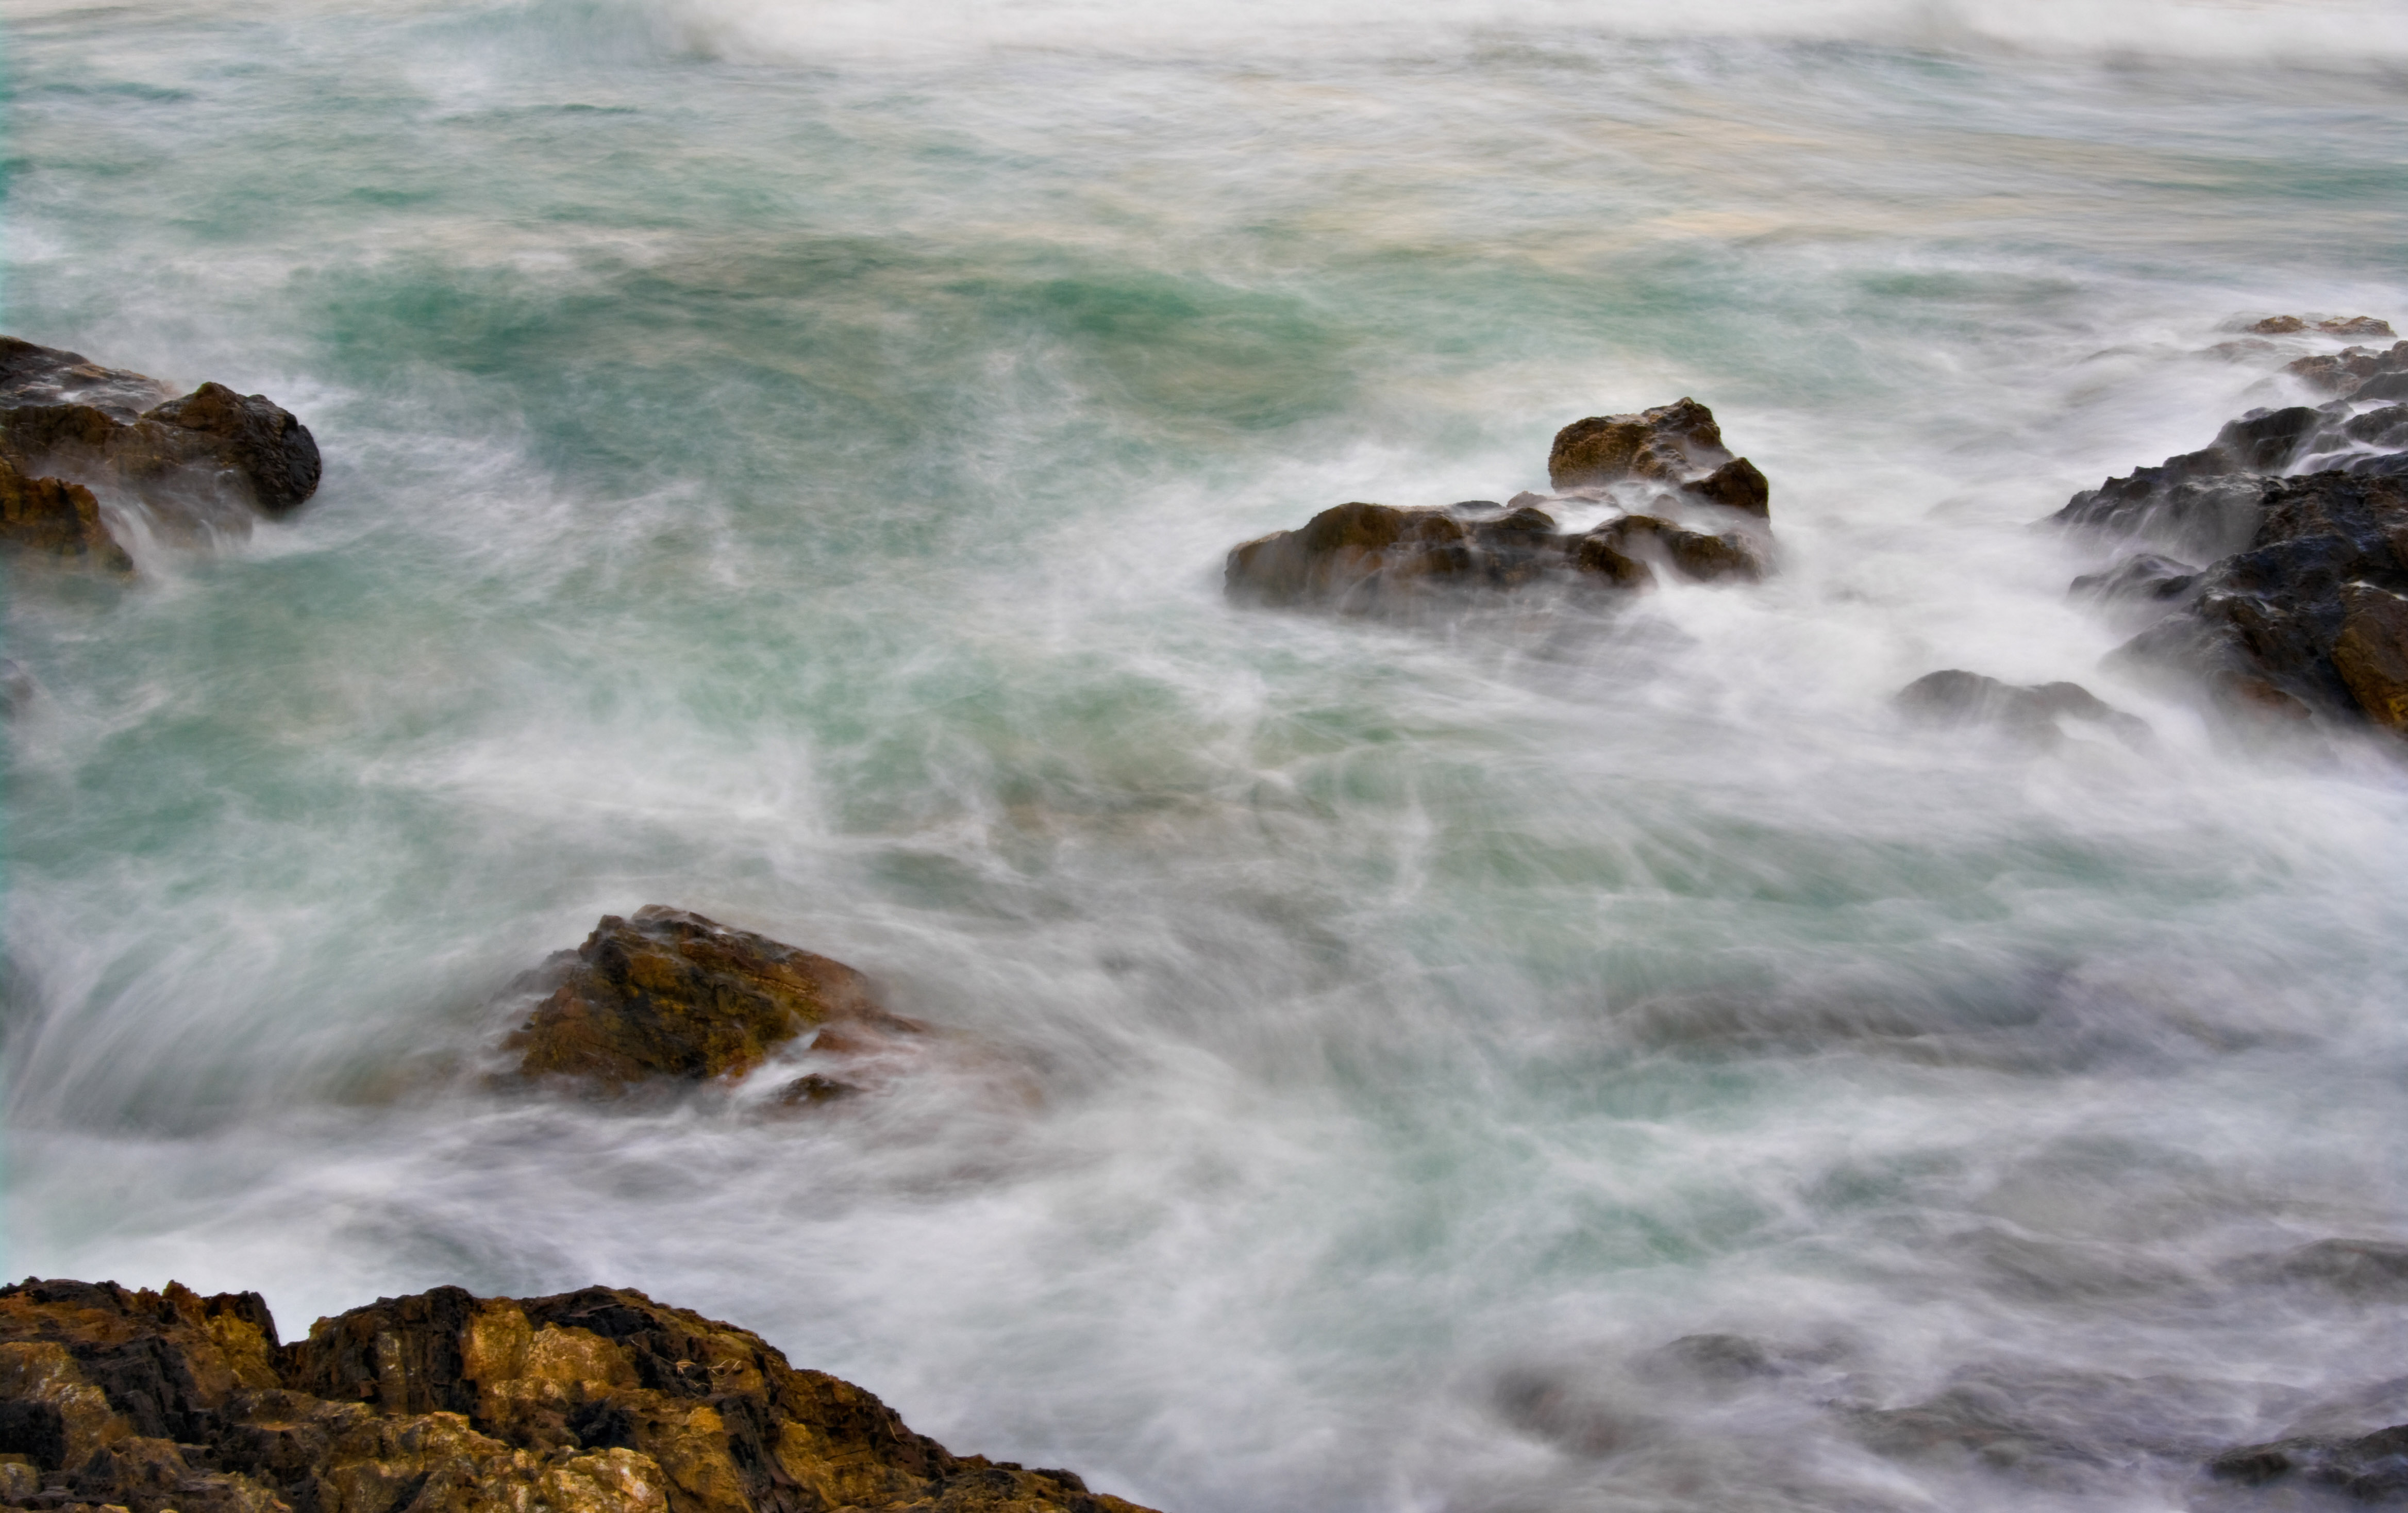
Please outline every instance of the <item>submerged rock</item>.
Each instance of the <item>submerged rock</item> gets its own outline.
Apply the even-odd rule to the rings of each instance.
[[[131,574],[135,563],[103,521],[96,497],[86,487],[54,478],[27,478],[4,456],[0,456],[0,545],[15,555],[36,557],[118,574]]]
[[[101,367],[76,354],[0,337],[0,455],[28,474],[53,474],[143,510],[166,534],[191,536],[216,530],[241,532],[254,514],[284,515],[312,495],[322,472],[320,453],[307,426],[262,395],[245,396],[212,382],[179,398],[140,373]]]
[[[2147,740],[2147,726],[2137,717],[2114,709],[2075,683],[2058,682],[2037,685],[2016,685],[1962,670],[1945,670],[1922,676],[1895,696],[1894,703],[1901,713],[1923,723],[1944,726],[1982,726],[2041,744],[2055,744],[2065,737],[2060,722],[2068,720],[2096,726],[2130,743]]]
[[[562,1079],[606,1097],[639,1085],[734,1082],[759,1067],[773,1050],[814,1030],[817,1047],[864,1057],[924,1028],[881,1007],[866,977],[845,964],[681,910],[651,904],[628,918],[606,916],[577,950],[559,953],[519,987],[548,994],[527,1020],[503,1043],[519,1057],[513,1074],[523,1080]]]
[[[870,1393],[823,1373],[796,1368],[755,1334],[628,1290],[598,1288],[537,1299],[480,1298],[455,1287],[387,1300],[316,1323],[306,1339],[285,1347],[257,1293],[201,1296],[172,1283],[162,1292],[70,1281],[29,1281],[0,1290],[0,1494],[10,1506],[190,1513],[782,1513],[850,1508],[954,1513],[1143,1513],[1121,1499],[1088,1491],[1075,1474],[958,1456],[914,1432]]]
[[[1233,600],[1272,607],[1323,609],[1355,613],[1398,613],[1442,596],[1553,585],[1574,592],[1640,588],[1656,582],[1658,570],[1692,581],[1756,580],[1768,569],[1769,484],[1752,464],[1727,452],[1710,410],[1687,398],[1636,415],[1593,417],[1566,427],[1556,438],[1549,469],[1557,488],[1582,490],[1571,497],[1520,494],[1503,505],[1479,499],[1440,508],[1401,508],[1359,501],[1326,510],[1298,529],[1276,532],[1231,549],[1225,569],[1225,590]],[[1559,530],[1561,509],[1594,509],[1612,487],[1626,487],[1621,512],[1584,533]]]
[[[2307,1436],[2230,1449],[2207,1463],[2210,1476],[2253,1488],[2288,1481],[2329,1490],[2363,1504],[2408,1503],[2408,1424],[2400,1424],[2351,1438]]]
[[[2243,1258],[2225,1268],[2235,1280],[2261,1285],[2277,1284],[2314,1286],[2353,1300],[2394,1304],[2408,1303],[2408,1244],[2376,1239],[2334,1238],[2313,1242],[2285,1252]]]

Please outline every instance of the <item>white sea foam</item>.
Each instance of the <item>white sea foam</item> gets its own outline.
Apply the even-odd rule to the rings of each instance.
[[[346,6],[93,13],[12,7],[11,329],[184,380],[235,373],[305,410],[330,464],[308,512],[122,593],[18,576],[7,648],[44,686],[10,731],[7,1267],[265,1290],[284,1323],[444,1281],[517,1293],[619,1282],[761,1329],[798,1359],[865,1382],[954,1448],[1060,1465],[1163,1507],[2165,1506],[2197,1457],[2396,1374],[2397,1333],[2329,1292],[2240,1286],[2229,1264],[2329,1236],[2400,1237],[2403,785],[2374,745],[2235,742],[2197,696],[2109,659],[2128,629],[2065,596],[2094,550],[2029,524],[2106,474],[2199,445],[2239,409],[2288,397],[2279,350],[2216,353],[2239,319],[2286,310],[2403,317],[2395,91],[2349,70],[2399,52],[2397,10],[1710,8],[1680,19],[1750,45],[1624,46],[1667,29],[1607,7],[1369,11]],[[1348,497],[1426,505],[1539,487],[1556,425],[1692,393],[1772,479],[1781,572],[1758,588],[1670,587],[1611,616],[1551,606],[1396,625],[1239,611],[1218,594],[1225,549]],[[978,1055],[811,1119],[712,1102],[626,1111],[494,1098],[463,1076],[509,1024],[512,974],[642,902],[675,902],[850,960]],[[1943,666],[2089,685],[2154,732],[2042,752],[1902,727],[1888,697]],[[1853,1409],[1922,1403],[1956,1382],[2048,1405],[2071,1448],[2023,1472],[1877,1454]],[[1754,1337],[1779,1372],[1724,1390],[1663,1363],[1668,1343],[1709,1331]],[[2149,57],[2332,64],[2340,72],[2066,67],[2143,43]]]

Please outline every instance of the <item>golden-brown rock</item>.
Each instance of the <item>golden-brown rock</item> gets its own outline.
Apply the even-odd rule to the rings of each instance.
[[[96,497],[84,486],[53,478],[29,478],[0,455],[0,544],[18,554],[37,556],[121,574],[133,572],[134,562],[101,517]]]
[[[2370,720],[2395,732],[2408,733],[2408,598],[2364,584],[2352,584],[2342,591],[2343,620],[2330,655],[2344,684]]]
[[[1673,403],[1633,413],[1586,417],[1563,427],[1555,438],[1547,463],[1552,486],[1560,492],[1637,478],[1675,485],[1709,484],[1713,494],[1731,493],[1733,506],[1763,513],[1769,495],[1760,473],[1750,465],[1742,472],[1725,471],[1737,460],[1725,445],[1718,425],[1709,408],[1685,396]],[[1764,500],[1751,497],[1763,490]]]
[[[454,1288],[388,1300],[318,1323],[304,1341],[279,1348],[273,1322],[254,1293],[203,1299],[172,1284],[164,1294],[72,1282],[31,1281],[0,1290],[0,1490],[11,1506],[111,1505],[142,1513],[810,1513],[846,1509],[955,1513],[1144,1513],[1127,1502],[1088,1491],[1076,1475],[954,1455],[914,1433],[870,1393],[822,1373],[796,1369],[756,1335],[624,1290],[594,1289],[538,1300],[482,1299]]]
[[[829,1043],[847,1042],[865,1054],[924,1027],[882,1009],[863,974],[839,962],[675,908],[651,904],[628,918],[607,915],[579,949],[558,955],[537,973],[536,985],[549,995],[504,1046],[521,1054],[515,1073],[523,1078],[566,1077],[606,1096],[648,1082],[736,1081],[757,1067],[773,1049],[814,1029]]]
[[[218,383],[206,383],[180,398],[143,374],[97,367],[79,355],[0,336],[0,454],[25,473],[50,474],[116,496],[111,502],[143,510],[169,535],[199,536],[213,531],[245,532],[257,512],[283,515],[309,497],[321,481],[322,460],[313,437],[303,423],[261,395],[245,396]]]

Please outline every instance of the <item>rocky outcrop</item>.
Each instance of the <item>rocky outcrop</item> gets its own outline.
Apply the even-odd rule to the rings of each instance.
[[[564,1083],[590,1095],[612,1097],[636,1088],[735,1083],[757,1069],[777,1050],[809,1033],[812,1050],[840,1060],[868,1065],[924,1032],[924,1026],[884,1010],[863,974],[842,963],[678,909],[651,904],[628,918],[606,915],[580,947],[557,954],[513,989],[542,994],[542,1001],[502,1045],[518,1058],[509,1078],[526,1083]],[[854,1089],[851,1082],[813,1073],[787,1089],[787,1102],[821,1102]]]
[[[1588,418],[1559,432],[1549,463],[1555,495],[1520,494],[1504,504],[1480,499],[1432,509],[1354,502],[1326,510],[1297,529],[1274,533],[1233,548],[1226,561],[1225,588],[1234,601],[1268,606],[1395,615],[1448,598],[1547,586],[1580,595],[1643,588],[1665,576],[1701,582],[1760,579],[1770,564],[1769,484],[1753,464],[1727,452],[1710,410],[1688,398],[1641,413]],[[1594,514],[1601,504],[1612,513],[1585,530],[1563,530],[1558,521],[1575,511]]]
[[[0,546],[14,555],[36,557],[121,575],[134,571],[134,562],[102,519],[97,500],[90,489],[54,478],[28,478],[4,456],[0,456]]]
[[[80,355],[0,337],[0,455],[27,475],[50,475],[93,489],[104,502],[141,510],[165,535],[186,538],[246,530],[256,514],[281,515],[296,508],[315,492],[322,469],[317,446],[306,425],[261,395],[245,396],[212,382],[179,398],[143,374],[98,367]]]
[[[314,1324],[307,1339],[286,1346],[257,1293],[201,1296],[172,1283],[162,1292],[80,1282],[31,1280],[0,1290],[0,1504],[39,1509],[180,1513],[813,1513],[848,1508],[936,1513],[1144,1513],[1124,1500],[1089,1491],[1075,1474],[958,1456],[910,1430],[872,1394],[826,1374],[796,1368],[757,1335],[628,1290],[598,1288],[538,1299],[480,1298],[455,1287],[387,1300]]]
[[[2286,370],[2299,377],[2309,388],[2344,398],[2400,400],[2408,397],[2408,341],[2401,341],[2383,351],[2360,347],[2349,348],[2339,353],[2312,353],[2288,363]]]
[[[2259,320],[2243,328],[2250,333],[2268,336],[2299,334],[2313,330],[2325,335],[2348,339],[2387,339],[2396,335],[2387,322],[2369,316],[2326,318],[2312,322],[2297,316],[2278,315]]]
[[[2408,734],[2408,341],[2384,353],[2360,349],[2300,360],[2290,369],[2309,384],[2341,396],[2323,404],[2258,411],[2226,425],[2211,445],[2078,494],[2052,520],[2122,552],[2121,560],[2074,580],[2074,591],[2144,618],[2124,655],[2202,676],[2227,709],[2258,716],[2363,723]]]
[[[2170,578],[2161,584],[2173,610],[2128,643],[2128,655],[2196,671],[2235,705],[2299,718],[2364,719],[2392,730],[2408,729],[2408,478],[2323,472],[2266,482],[2253,503],[2258,524],[2244,547],[2182,582]]]
[[[1933,727],[1984,727],[2035,744],[2053,746],[2067,737],[2066,722],[2113,735],[2128,744],[2143,743],[2149,736],[2145,723],[2105,703],[2075,683],[2058,682],[2036,685],[2016,685],[1962,670],[1945,670],[1920,677],[1895,696],[1894,704],[1907,717]]]

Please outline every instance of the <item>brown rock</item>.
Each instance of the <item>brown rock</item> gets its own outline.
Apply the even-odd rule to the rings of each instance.
[[[122,491],[171,530],[187,533],[245,528],[249,511],[285,514],[312,495],[322,475],[321,454],[307,426],[262,395],[246,396],[210,382],[180,398],[169,398],[164,387],[139,374],[99,367],[78,355],[0,337],[0,454],[28,473],[50,473],[91,487]]]
[[[2321,353],[2300,358],[2286,366],[2286,370],[2301,378],[2309,386],[2343,396],[2351,396],[2369,382],[2408,370],[2408,341],[2402,341],[2383,352],[2355,347],[2338,354]]]
[[[2297,316],[2278,315],[2260,320],[2245,327],[2246,332],[2260,335],[2286,335],[2300,333],[2308,329],[2308,323]]]
[[[1616,482],[1632,476],[1678,484],[1712,471],[1733,460],[1710,410],[1689,397],[1637,413],[1589,417],[1561,428],[1554,441],[1548,462],[1551,485],[1558,491]]]
[[[850,1037],[852,1050],[865,1053],[924,1028],[881,1007],[864,976],[842,963],[680,910],[652,904],[628,919],[607,915],[579,949],[554,957],[528,986],[550,987],[549,996],[503,1045],[520,1054],[518,1078],[570,1078],[598,1095],[616,1095],[638,1084],[736,1081],[759,1065],[772,1049],[815,1029]]]
[[[1683,488],[1712,502],[1763,518],[1769,518],[1769,481],[1748,459],[1742,457],[1722,465],[1705,478],[1684,483]]]
[[[1737,535],[1715,536],[1690,530],[1656,516],[1633,514],[1621,516],[1596,527],[1583,544],[1583,552],[1591,552],[1601,561],[1615,557],[1641,561],[1650,556],[1659,556],[1683,576],[1704,582],[1731,577],[1754,582],[1762,576],[1763,567],[1749,543]]]
[[[2362,584],[2352,584],[2343,591],[2344,618],[2330,653],[2337,671],[2369,719],[2395,732],[2408,733],[2408,598]]]
[[[2324,334],[2347,339],[2392,339],[2396,333],[2387,322],[2369,316],[2360,315],[2347,318],[2329,318],[2316,323],[2316,329]]]
[[[101,518],[96,498],[88,488],[54,478],[28,478],[0,455],[0,543],[16,554],[47,557],[118,574],[132,573],[135,563]]]
[[[79,1283],[30,1281],[0,1290],[0,1458],[16,1470],[6,1489],[46,1478],[59,1490],[43,1498],[121,1506],[132,1513],[808,1513],[846,1508],[1008,1513],[1144,1513],[1127,1502],[1089,1491],[1076,1475],[958,1456],[912,1431],[871,1394],[823,1373],[796,1369],[756,1335],[626,1290],[597,1289],[534,1300],[480,1299],[455,1288],[388,1300],[317,1323],[304,1342],[278,1348],[273,1322],[254,1293],[201,1299],[172,1283],[164,1294]],[[172,1434],[151,1427],[168,1398],[175,1404]]]
[[[1594,530],[1578,540],[1571,551],[1571,560],[1578,570],[1610,587],[1627,589],[1643,588],[1654,584],[1654,570],[1644,562],[1626,553],[1627,539]]]
[[[1435,583],[1469,580],[1474,565],[1470,530],[1462,521],[1440,510],[1404,510],[1356,501],[1322,512],[1298,530],[1277,532],[1233,548],[1226,560],[1224,587],[1231,598],[1274,607],[1326,606],[1358,612],[1395,607]]]

